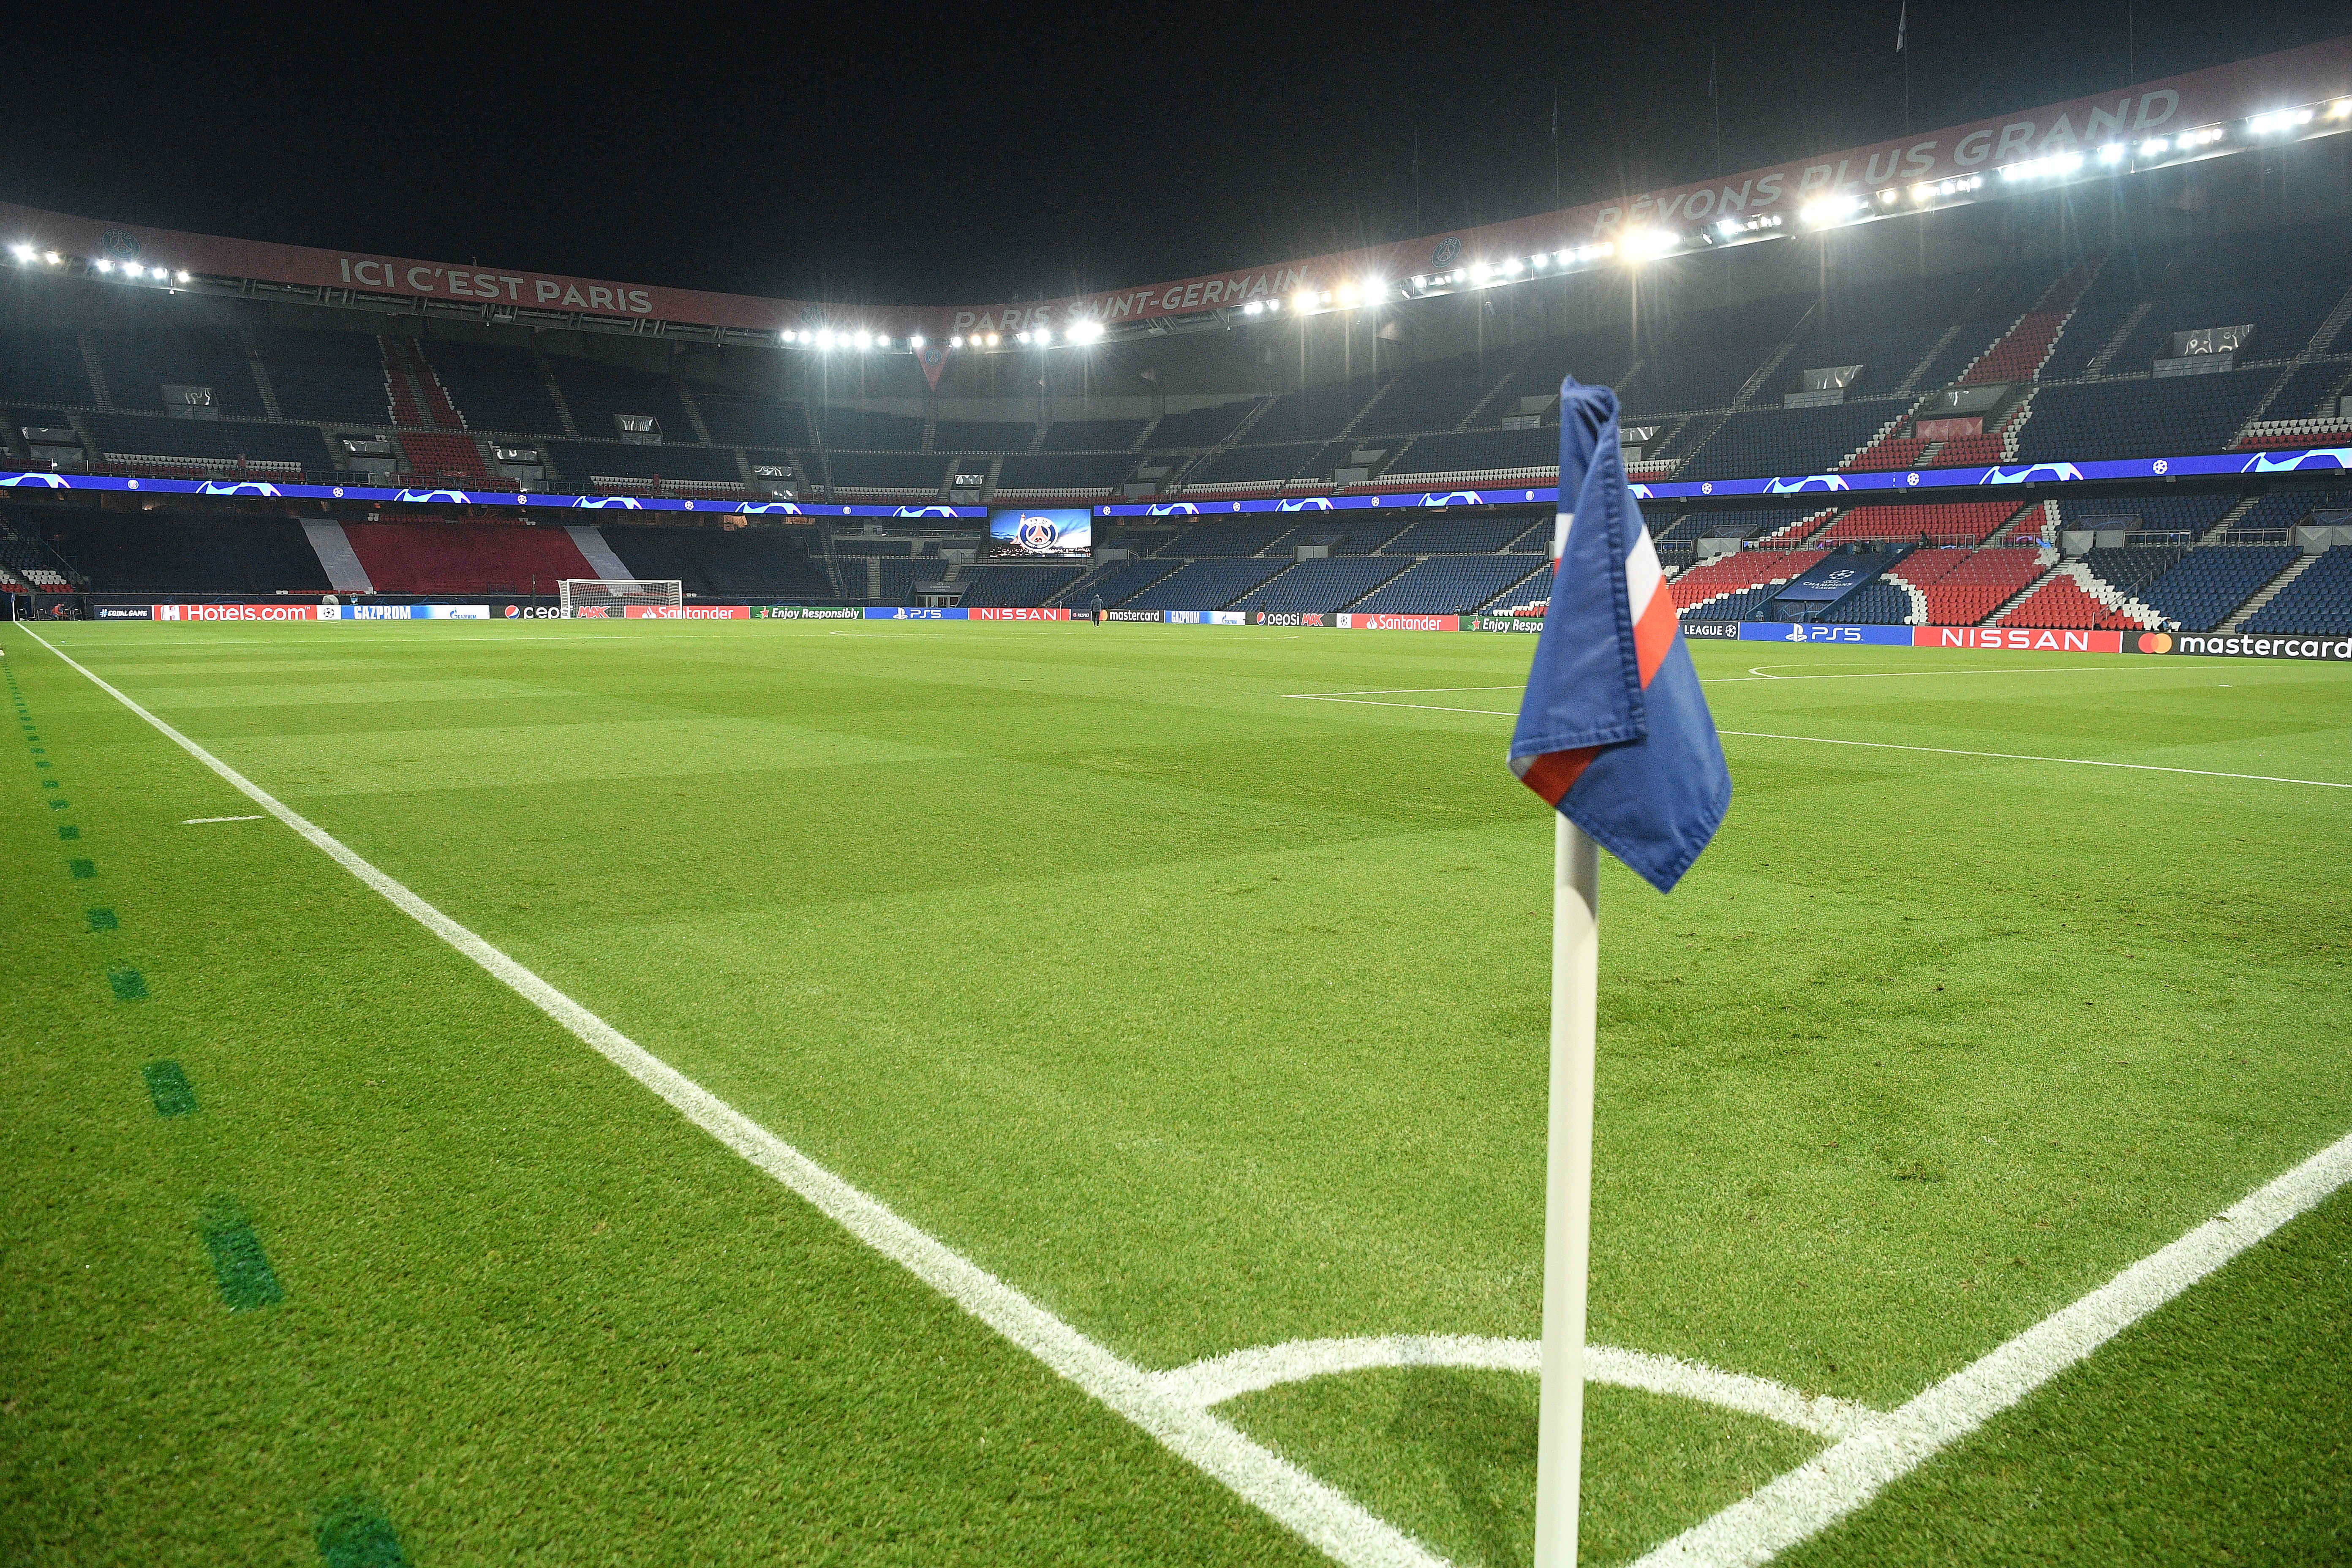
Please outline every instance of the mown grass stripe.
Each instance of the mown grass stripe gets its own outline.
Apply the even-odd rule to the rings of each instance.
[[[80,828],[76,825],[60,825],[58,829],[58,836],[61,840],[78,840],[80,836]]]
[[[357,1498],[332,1504],[319,1521],[315,1533],[320,1558],[331,1568],[404,1568],[407,1563],[393,1524],[381,1510]]]
[[[76,879],[93,879],[97,874],[93,860],[83,858],[74,858],[68,862],[70,875]]]
[[[86,919],[90,931],[100,931],[119,929],[119,919],[111,908],[98,907],[86,910]]]
[[[192,1114],[197,1110],[197,1103],[193,1089],[180,1063],[174,1060],[161,1060],[145,1065],[142,1075],[157,1115],[169,1118]]]
[[[136,968],[116,967],[109,971],[108,979],[114,996],[118,1001],[131,1001],[146,999],[151,994],[142,974]]]
[[[254,1230],[241,1208],[229,1200],[215,1200],[203,1219],[202,1233],[222,1300],[231,1311],[253,1310],[282,1303],[286,1295]]]

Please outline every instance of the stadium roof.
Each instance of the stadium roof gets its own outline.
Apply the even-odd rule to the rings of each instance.
[[[1746,244],[2198,161],[2352,130],[2352,36],[2244,61],[1685,185],[1390,244],[1105,291],[1022,302],[880,307],[738,295],[187,234],[0,204],[0,239],[24,268],[90,272],[137,284],[289,289],[323,303],[394,304],[532,323],[779,342],[805,348],[926,353],[930,369],[945,353],[1066,344],[1179,323],[1370,309],[1423,297]]]

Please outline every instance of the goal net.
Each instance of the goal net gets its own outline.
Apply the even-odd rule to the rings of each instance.
[[[634,606],[661,614],[675,614],[682,605],[681,581],[676,580],[593,579],[563,579],[559,583],[562,613],[568,617],[596,618],[625,618]]]

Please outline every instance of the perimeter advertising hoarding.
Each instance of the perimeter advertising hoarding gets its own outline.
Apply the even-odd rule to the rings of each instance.
[[[1226,626],[1242,626],[1247,624],[1247,612],[1234,610],[1171,610],[1164,612],[1165,619],[1169,624],[1184,624]]]
[[[1480,614],[1461,617],[1461,629],[1467,631],[1507,633],[1540,633],[1545,623],[1543,617],[1498,616]],[[1686,624],[1684,629],[1687,632],[1690,628]]]
[[[1986,648],[2022,651],[2052,651],[2074,653],[2116,653],[2123,651],[2123,634],[2117,631],[2048,629],[1994,626],[1962,627],[1922,626],[1893,629],[1906,633],[1905,639],[1918,647]]]
[[[1332,617],[1334,625],[1342,629],[1440,631],[1453,632],[1460,629],[1461,617],[1457,616],[1418,616],[1357,613],[1339,613]]]
[[[697,620],[751,619],[751,608],[743,605],[630,605],[623,606],[625,619]]]
[[[2124,651],[2142,654],[2284,658],[2331,661],[2352,661],[2352,637],[2340,635],[2261,635],[2147,631],[2124,634]]]
[[[1249,624],[1259,626],[1298,627],[1321,627],[1329,624],[1329,615],[1324,613],[1249,612]]]
[[[1091,509],[1013,508],[992,510],[988,521],[989,541],[988,552],[991,557],[1017,558],[1086,559],[1091,555]]]
[[[1811,623],[1740,623],[1738,633],[1739,640],[1859,645],[1914,646],[1916,628],[1906,626],[1849,625]]]
[[[1071,617],[1071,612],[1066,608],[1024,607],[975,607],[967,612],[970,619],[986,621],[1028,621],[1067,622]]]

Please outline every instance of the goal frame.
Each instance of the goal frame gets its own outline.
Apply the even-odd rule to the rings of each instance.
[[[682,607],[682,579],[639,579],[564,578],[558,581],[561,611],[565,619],[578,616],[583,609],[593,609],[604,618],[625,618],[630,606],[642,606],[676,615]]]

